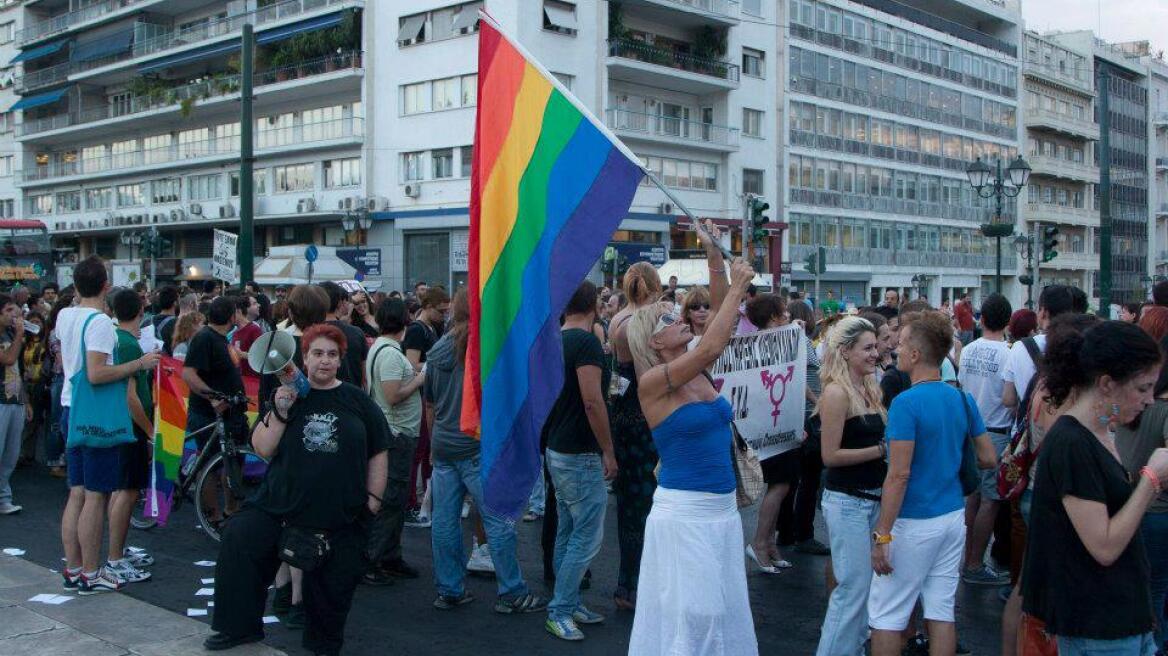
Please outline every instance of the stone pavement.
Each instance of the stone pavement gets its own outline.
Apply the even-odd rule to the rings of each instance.
[[[7,656],[64,656],[68,655],[101,656],[207,656],[200,643],[211,631],[208,625],[119,593],[107,593],[84,597],[62,591],[59,574],[18,557],[0,555],[0,654]],[[261,644],[253,644],[231,651],[232,656],[276,656],[285,653]],[[38,594],[66,595],[70,601],[57,605],[28,601]]]

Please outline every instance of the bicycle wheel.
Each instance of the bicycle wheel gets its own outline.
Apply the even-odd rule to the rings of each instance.
[[[201,527],[214,541],[219,541],[224,515],[237,512],[244,501],[256,492],[264,478],[267,468],[267,461],[246,447],[240,447],[232,458],[225,459],[222,453],[216,453],[199,472],[197,482],[193,489],[196,513]]]
[[[140,494],[132,512],[130,520],[130,526],[135,529],[140,530],[149,530],[155,528],[158,523],[156,518],[146,515],[146,495]]]

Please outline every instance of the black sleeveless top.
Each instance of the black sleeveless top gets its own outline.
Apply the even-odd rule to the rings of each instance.
[[[869,490],[882,488],[887,470],[887,463],[882,459],[876,459],[858,464],[839,467],[827,467],[825,487],[830,490],[847,493],[856,490]],[[850,417],[844,423],[840,449],[858,449],[876,446],[884,439],[885,424],[878,413]]]

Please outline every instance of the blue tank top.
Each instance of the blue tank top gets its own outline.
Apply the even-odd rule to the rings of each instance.
[[[653,441],[659,454],[661,465],[658,485],[671,489],[724,494],[734,492],[736,483],[732,460],[730,423],[732,415],[732,407],[726,399],[720,397],[712,401],[689,403],[678,408],[652,431]]]

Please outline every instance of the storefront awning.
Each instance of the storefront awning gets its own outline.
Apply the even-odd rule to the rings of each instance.
[[[41,46],[21,52],[9,62],[10,65],[16,63],[29,61],[44,57],[53,54],[57,52],[71,41],[68,39],[63,40]]]
[[[127,29],[86,42],[77,44],[70,53],[70,60],[78,62],[93,61],[120,54],[126,53],[132,46],[134,34],[133,29]]]
[[[256,39],[257,44],[268,44],[289,38],[301,33],[316,31],[339,25],[344,19],[344,10],[286,25],[264,31],[257,34]]]
[[[148,62],[139,67],[139,73],[148,73],[208,59],[222,54],[239,51],[241,47],[240,39],[234,39],[229,41],[187,51]]]
[[[25,110],[53,103],[59,101],[69,92],[70,88],[65,88],[42,94],[24,97],[20,100],[10,107],[8,111]]]

